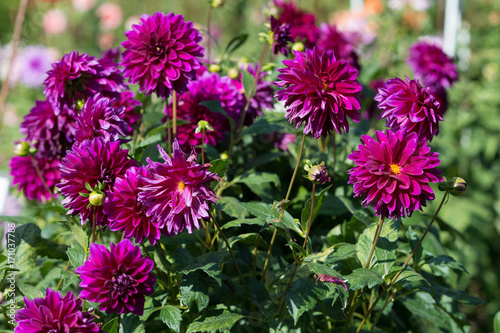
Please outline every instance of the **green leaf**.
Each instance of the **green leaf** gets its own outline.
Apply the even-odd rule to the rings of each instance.
[[[330,185],[322,190],[316,195],[315,196],[315,201],[313,211],[312,221],[314,221],[318,214],[323,204],[325,197],[326,194],[331,187],[333,185]],[[307,230],[311,209],[311,205],[312,201],[310,197],[306,202],[301,215],[301,223],[303,230]]]
[[[79,275],[69,271],[63,271],[62,274],[63,281],[62,290],[63,291],[70,287],[76,279],[79,279]]]
[[[280,186],[280,180],[277,174],[268,172],[261,172],[249,171],[232,179],[232,183],[243,183],[247,185],[251,190],[253,185],[265,183],[273,183],[278,189]]]
[[[154,144],[155,143],[160,142],[162,138],[161,133],[156,133],[149,136],[147,137],[137,144],[136,148],[146,148],[149,146]]]
[[[257,305],[261,308],[261,310],[265,311],[264,304],[266,304],[269,300],[270,302],[270,296],[268,291],[265,286],[261,281],[256,279],[251,276],[249,279],[248,284],[249,289],[251,298],[253,303]]]
[[[39,227],[34,224],[30,223],[17,227],[14,234],[16,245],[15,264],[15,268],[19,270],[19,273],[30,271],[36,267],[36,263],[35,262],[37,255],[38,250],[40,246],[41,236],[41,231]]]
[[[171,305],[167,305],[163,307],[162,308],[160,314],[161,319],[169,328],[174,330],[174,331],[179,333],[181,328],[182,316],[181,310]]]
[[[249,98],[251,98],[251,96],[249,96],[250,91],[252,87],[255,77],[248,72],[249,71],[244,70],[243,72],[242,70],[242,82],[244,90],[245,97],[248,99]],[[254,96],[256,87],[255,86],[253,91],[252,92],[252,96],[253,94]]]
[[[217,202],[216,207],[215,207],[217,211],[221,211],[227,214],[232,217],[241,219],[245,218],[248,214],[247,209],[242,206],[240,201],[233,197],[221,197]]]
[[[225,175],[227,169],[228,163],[229,165],[229,160],[225,159],[217,159],[210,162],[211,166],[209,167],[209,171],[213,173],[217,174],[217,176],[222,177]]]
[[[79,243],[75,242],[74,241],[71,245],[71,249],[70,247],[66,252],[71,263],[75,269],[81,266],[85,263],[85,258],[86,254],[84,249],[83,248]]]
[[[449,256],[445,255],[439,255],[439,256],[432,258],[425,263],[431,266],[444,266],[449,267],[453,269],[462,271],[468,273],[468,272],[464,266],[453,258]]]
[[[213,100],[209,101],[205,101],[198,103],[201,105],[206,107],[212,112],[219,113],[223,115],[227,118],[230,123],[231,129],[230,127],[231,131],[233,131],[235,127],[235,122],[233,118],[227,114],[227,113],[221,105],[220,101],[216,100]]]
[[[237,242],[241,242],[254,246],[255,244],[256,239],[259,234],[257,233],[247,233],[243,234],[240,234],[236,236],[234,236],[228,239],[229,244],[231,247]],[[267,247],[267,242],[261,237],[259,237],[258,245],[262,245]]]
[[[107,333],[119,333],[118,326],[118,318],[116,317],[114,318],[113,318],[104,325],[103,324],[102,330]]]
[[[241,34],[234,37],[229,41],[223,54],[225,56],[226,54],[229,55],[244,44],[248,37],[248,34]]]
[[[368,226],[372,223],[374,218],[373,215],[368,214],[368,213],[365,209],[361,208],[359,209],[355,208],[353,204],[350,200],[345,197],[338,197],[339,199],[344,205],[351,214],[358,220],[362,222],[366,225]]]
[[[203,332],[226,331],[231,329],[237,321],[238,321],[245,317],[241,314],[225,311],[223,313],[217,316],[209,317],[205,318],[201,321],[196,321],[190,324],[186,333]]]
[[[191,312],[200,312],[208,306],[210,298],[209,297],[208,288],[206,284],[201,277],[197,274],[188,274],[190,275],[183,276],[181,280],[180,293],[181,291],[181,302],[187,306]]]
[[[345,281],[349,284],[349,289],[353,290],[357,290],[361,289],[365,287],[372,288],[377,285],[381,284],[383,281],[377,274],[370,270],[365,268],[357,268],[350,274],[345,277]]]
[[[196,258],[197,262],[186,267],[179,271],[179,273],[184,274],[188,274],[197,270],[202,270],[208,275],[215,279],[220,286],[222,285],[221,276],[221,271],[220,266],[222,263],[230,254],[226,251],[219,251],[215,252],[210,252],[200,256]]]
[[[37,222],[36,220],[31,217],[21,216],[10,216],[0,215],[0,221],[7,222],[15,223],[17,225],[30,224],[28,223],[36,224]]]
[[[276,132],[282,132],[285,127],[282,125],[275,122],[270,122],[267,117],[261,117],[251,125],[247,129],[242,132],[241,136],[250,135],[260,135],[264,134],[271,135]],[[253,76],[251,76],[252,81],[253,81]]]
[[[16,285],[24,296],[31,300],[35,298],[41,298],[45,297],[45,293],[40,290],[37,288],[19,281],[18,282],[17,280]]]
[[[77,225],[73,223],[69,224],[70,229],[75,238],[78,242],[84,249],[86,251],[87,251],[89,244],[89,238],[87,234],[83,228],[79,225]]]
[[[499,311],[495,314],[494,319],[494,325],[493,323],[494,329],[494,333],[500,333],[500,311]]]
[[[230,221],[221,226],[221,229],[227,229],[236,227],[240,227],[243,225],[258,225],[262,227],[265,225],[265,220],[261,218],[250,218],[246,219],[238,219]]]
[[[409,289],[414,286],[423,283],[427,285],[429,285],[429,284],[422,275],[417,272],[411,268],[407,267],[406,267],[404,271],[400,274],[394,283],[395,284],[399,284],[404,286],[408,288]]]
[[[123,319],[121,323],[122,333],[144,333],[146,332],[145,328],[144,323],[140,321],[138,316],[130,313],[123,317]]]
[[[292,315],[295,325],[303,313],[313,309],[316,305],[318,301],[323,301],[328,289],[326,286],[319,284],[317,285],[313,279],[303,277],[294,281],[287,294],[286,299],[288,311]]]
[[[159,306],[157,307],[156,307],[144,309],[143,315],[141,316],[140,317],[141,321],[145,321],[144,322],[155,312],[162,309],[162,308],[163,307]]]
[[[410,243],[410,245],[413,252],[415,248],[419,241],[418,237],[417,236],[411,227],[409,225],[408,229],[405,234]],[[422,247],[420,246],[415,253],[413,257],[413,260],[414,266],[418,266],[418,264],[422,255]]]

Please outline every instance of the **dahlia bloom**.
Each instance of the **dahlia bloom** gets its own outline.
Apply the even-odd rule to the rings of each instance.
[[[76,120],[75,142],[81,142],[87,139],[92,139],[98,137],[102,137],[109,141],[114,141],[119,140],[120,136],[126,136],[124,132],[127,130],[128,126],[122,118],[124,117],[124,107],[115,108],[112,106],[113,101],[105,97],[98,93],[92,98],[88,98]]]
[[[412,45],[409,51],[409,55],[407,62],[414,72],[416,77],[421,80],[424,86],[431,87],[436,90],[451,87],[456,80],[458,80],[458,74],[457,67],[453,60],[443,52],[441,47],[432,42],[422,40]]]
[[[273,46],[273,54],[282,53],[285,57],[290,53],[290,45],[293,41],[290,32],[291,24],[280,24],[272,15],[270,18],[270,29],[272,33],[273,41],[272,48]]]
[[[319,53],[328,50],[333,51],[337,59],[347,61],[353,67],[359,71],[361,67],[358,61],[358,56],[355,50],[355,47],[341,31],[334,25],[330,25],[326,23],[322,23],[320,27],[321,33],[317,41],[316,46]]]
[[[82,300],[75,297],[71,291],[63,298],[60,292],[47,288],[45,298],[36,298],[32,300],[24,297],[24,301],[25,307],[17,312],[15,318],[17,325],[14,329],[14,333],[64,332],[79,333],[102,332],[97,324],[93,322],[96,318],[91,312],[82,312]]]
[[[140,24],[133,25],[131,30],[125,33],[127,40],[121,44],[124,48],[122,64],[124,68],[124,75],[133,84],[139,83],[140,91],[151,95],[154,91],[159,96],[167,98],[174,90],[180,93],[184,92],[189,81],[195,78],[196,69],[200,67],[200,61],[196,58],[203,56],[204,49],[198,44],[202,39],[199,31],[193,28],[192,22],[185,22],[183,15],[165,14],[157,11],[152,17],[146,14],[142,15]]]
[[[139,199],[148,205],[146,215],[151,216],[158,221],[158,226],[169,236],[181,232],[186,228],[189,234],[193,232],[193,228],[200,229],[200,219],[209,217],[209,202],[216,203],[217,198],[209,185],[213,181],[218,181],[217,175],[208,171],[209,164],[201,165],[196,162],[197,154],[193,151],[187,159],[176,139],[173,145],[173,155],[172,159],[159,145],[158,149],[166,163],[153,162],[149,160],[148,170],[151,176],[142,177],[147,185],[140,187]]]
[[[57,107],[61,108],[65,105],[71,107],[75,101],[92,97],[96,93],[102,90],[100,80],[104,77],[103,74],[104,69],[97,59],[87,54],[80,55],[77,51],[73,51],[68,54],[64,55],[60,61],[53,64],[51,70],[47,72],[48,76],[44,82],[45,86],[44,93]]]
[[[431,141],[439,132],[439,126],[438,122],[443,120],[439,103],[430,92],[430,88],[423,88],[417,80],[411,80],[406,77],[406,82],[398,78],[387,80],[382,88],[379,88],[378,93],[373,100],[379,102],[378,107],[382,112],[380,118],[386,118],[386,126],[391,128],[392,131],[403,130],[409,132],[415,132],[419,138]]]
[[[314,14],[306,12],[296,7],[295,1],[286,2],[282,0],[273,0],[274,4],[277,8],[279,14],[277,20],[279,25],[286,24],[290,24],[290,33],[294,41],[301,40],[307,48],[312,48],[315,44],[320,32],[315,22],[316,20]]]
[[[59,109],[52,104],[48,99],[44,101],[36,101],[35,105],[25,117],[20,126],[20,132],[25,136],[25,140],[31,143],[34,147],[38,149],[37,155],[48,157],[63,157],[71,147],[74,141],[74,136],[76,128],[76,115],[75,111],[67,107]]]
[[[145,296],[152,294],[154,290],[155,277],[151,271],[155,265],[151,259],[143,257],[139,247],[133,245],[128,239],[124,239],[115,245],[111,242],[109,251],[105,246],[94,243],[90,244],[90,256],[83,266],[76,269],[75,273],[79,274],[82,281],[79,285],[82,289],[79,297],[92,302],[100,303],[99,310],[111,313],[116,312],[120,314],[125,313],[143,314],[145,300]]]
[[[402,131],[393,132],[389,131],[383,132],[377,130],[375,139],[364,134],[361,139],[362,144],[358,146],[359,151],[355,151],[347,157],[354,162],[355,167],[348,171],[350,178],[348,183],[353,184],[354,196],[363,196],[362,204],[367,206],[374,202],[374,208],[377,216],[393,218],[411,216],[412,212],[426,206],[426,200],[433,200],[435,196],[429,182],[436,183],[442,181],[441,173],[437,168],[440,162],[437,153],[433,153],[425,140],[419,139],[416,133],[406,133]]]
[[[98,81],[101,86],[101,93],[105,96],[109,98],[118,98],[121,92],[128,89],[124,82],[123,71],[120,67],[119,59],[120,57],[119,48],[115,48],[104,52],[102,56],[98,61],[103,68],[102,73],[102,78]]]
[[[187,89],[189,90],[181,95],[177,108],[177,118],[186,122],[178,126],[177,137],[181,146],[185,149],[190,149],[190,147],[200,145],[202,140],[202,133],[195,133],[200,120],[207,121],[215,130],[205,133],[205,143],[215,146],[220,140],[224,138],[224,133],[230,130],[230,123],[226,116],[220,113],[210,111],[207,107],[200,105],[200,102],[209,101],[219,101],[222,107],[227,114],[237,122],[245,103],[245,97],[233,84],[228,76],[221,77],[216,73],[205,72],[196,80],[189,83]],[[172,117],[172,105],[170,105],[168,111]]]
[[[156,220],[146,215],[146,207],[138,198],[139,188],[147,184],[143,178],[149,177],[146,167],[132,167],[126,171],[125,175],[117,178],[112,191],[108,193],[108,199],[104,204],[103,208],[109,219],[110,223],[110,229],[114,231],[122,230],[126,238],[130,238],[135,237],[135,243],[141,243],[146,237],[153,246],[160,238],[161,234]]]
[[[108,217],[103,211],[102,206],[87,207],[89,202],[87,198],[80,195],[80,193],[89,193],[85,186],[87,182],[93,189],[100,182],[105,184],[103,191],[105,195],[110,192],[114,185],[116,178],[125,174],[126,170],[136,165],[136,162],[128,158],[128,150],[122,150],[118,141],[110,142],[101,137],[90,140],[85,140],[78,146],[74,145],[72,150],[63,158],[59,167],[61,174],[61,182],[57,185],[65,199],[61,202],[68,210],[68,215],[74,215],[79,214],[83,225],[89,218],[94,208],[95,210],[96,225],[104,226],[108,224]]]
[[[131,91],[121,91],[119,98],[111,99],[111,106],[116,109],[123,107],[124,109],[122,116],[123,121],[126,123],[127,127],[124,131],[126,136],[132,135],[134,127],[135,127],[140,123],[142,116],[137,110],[138,108],[142,107],[142,103],[138,100],[133,97],[135,97],[135,93]]]
[[[28,200],[37,200],[41,202],[50,199],[52,196],[57,197],[53,190],[60,179],[60,173],[58,169],[59,160],[50,157],[30,156],[29,155],[23,157],[19,156],[13,157],[9,164],[11,171],[10,173],[13,180],[12,185],[18,185],[18,190],[22,191]],[[35,162],[43,179],[40,178],[34,164]]]
[[[311,133],[314,138],[325,136],[334,129],[340,134],[342,129],[348,133],[349,127],[347,116],[358,123],[360,105],[355,96],[362,90],[362,86],[356,80],[358,71],[351,66],[345,61],[336,60],[334,53],[330,51],[326,51],[320,54],[314,49],[303,52],[294,51],[296,58],[292,60],[284,60],[283,63],[288,67],[277,70],[282,74],[277,75],[280,81],[274,83],[282,88],[275,96],[281,101],[285,101],[286,115],[290,123],[296,122],[296,129],[305,121],[305,126],[303,132],[305,134]]]

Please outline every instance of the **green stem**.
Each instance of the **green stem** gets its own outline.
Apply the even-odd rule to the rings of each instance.
[[[203,127],[202,130],[202,140],[201,155],[202,165],[206,164],[204,162],[204,152],[205,136],[205,127]]]
[[[121,332],[120,331],[120,327],[121,323],[120,324],[121,319],[121,315],[122,314],[118,313],[117,326],[117,333]]]
[[[374,239],[372,243],[372,245],[369,256],[366,263],[364,268],[369,268],[371,260],[373,256],[374,251],[376,247],[380,234],[382,230],[384,219],[385,218],[381,215],[379,219]]]
[[[56,288],[56,291],[60,291],[59,290],[63,282],[64,278],[65,277],[61,277],[61,278]],[[64,270],[65,272],[68,271],[68,270],[70,266],[71,262],[69,259],[68,262]]]
[[[307,241],[309,236],[312,223],[313,213],[314,206],[315,200],[315,189],[316,185],[317,184],[313,183],[312,191],[311,204],[309,220],[307,228],[307,230],[303,245],[303,249],[305,250],[306,249]]]
[[[283,295],[282,298],[278,314],[281,314],[284,308],[287,292],[288,292],[290,288],[297,270],[299,263],[297,262],[295,262],[294,268]]]
[[[174,90],[172,95],[173,113],[173,137],[175,138],[177,134],[177,95],[175,90]]]
[[[436,218],[445,202],[445,200],[450,192],[446,191],[444,195],[441,202],[432,219],[425,231],[418,244],[417,244],[412,252],[403,265],[401,270],[395,275],[389,284],[387,288],[387,293],[396,281],[418,249],[431,227]],[[360,331],[370,316],[374,308],[384,293],[380,293],[376,300],[369,308],[367,312],[359,326],[356,332]],[[393,296],[392,294],[389,301]],[[371,326],[375,328],[375,325]]]
[[[257,259],[258,247],[260,238],[260,234],[257,234],[255,242],[254,252],[253,265],[253,276],[255,279],[256,275],[256,265]]]
[[[166,114],[167,118],[167,135],[168,149],[169,155],[172,155],[172,135],[170,125],[170,119],[168,105],[168,99],[166,99],[166,106],[167,110]]]

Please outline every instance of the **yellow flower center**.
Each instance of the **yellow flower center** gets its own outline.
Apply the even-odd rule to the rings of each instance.
[[[400,172],[400,167],[396,164],[390,164],[390,168],[392,173],[396,175],[398,175]]]
[[[182,192],[185,188],[186,186],[181,180],[179,184],[178,185],[178,189]]]
[[[330,91],[330,88],[328,82],[323,82],[323,89],[326,91]]]

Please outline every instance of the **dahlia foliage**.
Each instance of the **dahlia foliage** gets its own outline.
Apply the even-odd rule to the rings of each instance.
[[[6,271],[18,274],[19,287],[7,289],[3,295],[26,295],[8,298],[20,309],[8,323],[17,333],[152,331],[186,332],[247,331],[255,332],[342,331],[373,329],[377,331],[422,331],[404,317],[408,312],[437,305],[436,290],[451,296],[453,289],[443,277],[450,269],[438,265],[453,262],[453,269],[462,266],[425,245],[425,252],[417,252],[415,240],[428,234],[401,222],[411,216],[411,225],[431,226],[434,221],[419,213],[435,198],[446,199],[448,194],[463,195],[467,188],[464,179],[443,182],[438,154],[430,143],[446,124],[447,91],[458,77],[455,64],[437,46],[419,42],[410,49],[408,62],[416,74],[387,79],[388,68],[363,72],[370,59],[362,45],[354,45],[339,21],[317,24],[315,15],[298,7],[296,1],[274,0],[260,22],[268,22],[262,57],[238,57],[237,47],[251,47],[244,35],[237,35],[224,48],[213,42],[205,59],[201,32],[205,27],[186,20],[183,15],[158,12],[138,18],[120,41],[122,48],[109,49],[98,58],[75,49],[54,62],[44,77],[44,99],[35,101],[20,123],[21,139],[15,143],[15,156],[10,161],[12,183],[27,200],[22,201],[33,218],[8,218],[7,232],[12,234],[14,222],[23,222],[14,233],[18,267]],[[210,1],[210,13],[224,5],[224,1]],[[118,10],[116,18],[122,20],[119,4],[97,11]],[[75,5],[83,16],[94,5]],[[410,251],[417,253],[412,268],[407,267]],[[461,308],[447,302],[440,311]],[[11,262],[0,258],[0,266],[7,267]],[[107,26],[104,38],[115,28]],[[444,195],[436,194],[437,182]],[[7,317],[9,306],[1,305]],[[384,296],[386,305],[376,304]]]

